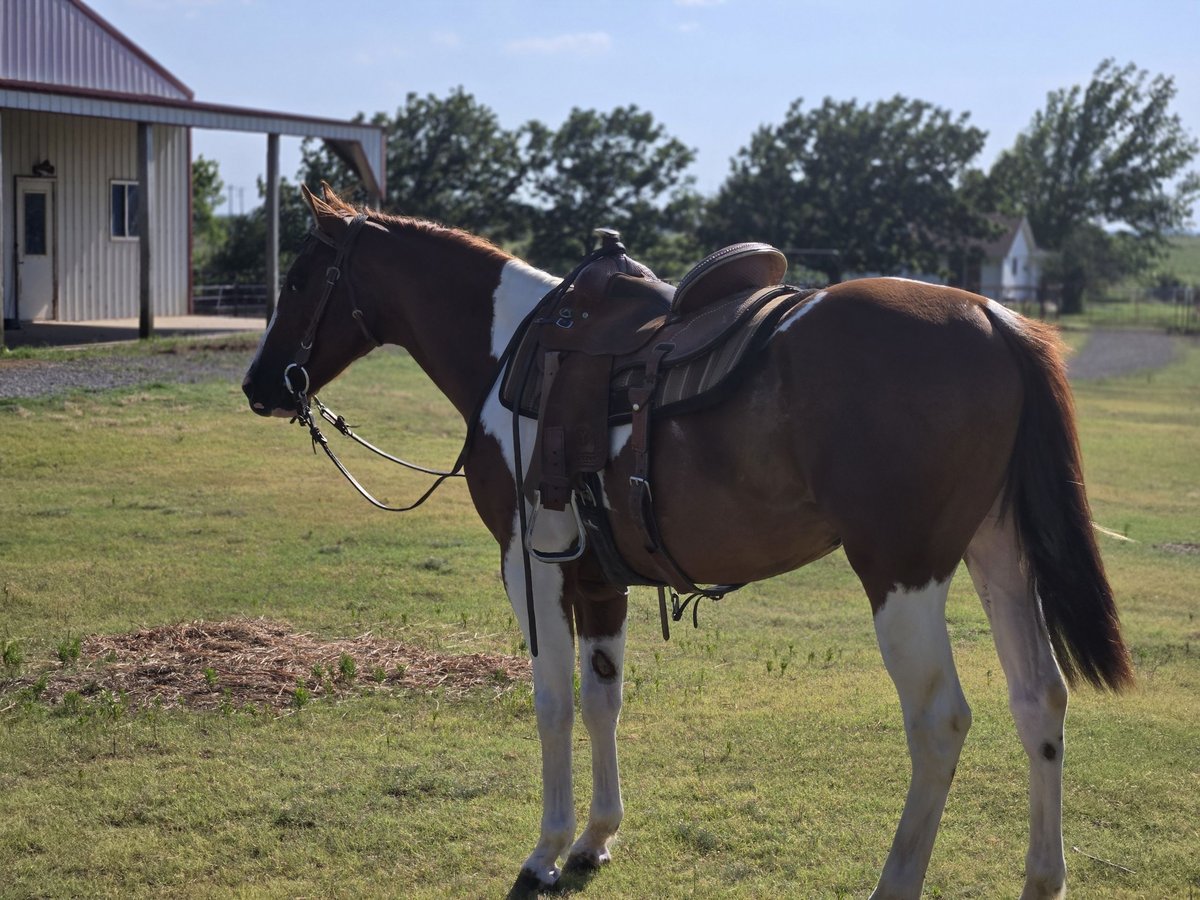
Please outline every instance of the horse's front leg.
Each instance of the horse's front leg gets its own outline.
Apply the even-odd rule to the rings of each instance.
[[[580,703],[583,720],[589,734],[592,757],[593,789],[587,826],[571,849],[567,862],[567,868],[594,869],[611,860],[609,841],[615,834],[624,815],[618,768],[616,733],[623,699],[623,662],[626,632],[627,596],[624,590],[596,584],[592,588],[573,591],[580,648]]]
[[[574,642],[563,599],[564,578],[560,567],[531,561],[531,568],[539,654],[533,659],[534,701],[542,758],[543,811],[539,841],[522,867],[522,879],[535,881],[541,887],[556,884],[561,872],[556,862],[574,838],[575,824],[572,783],[571,737],[574,713],[573,683]],[[515,536],[504,555],[503,569],[506,589],[527,643],[531,646],[521,540]]]

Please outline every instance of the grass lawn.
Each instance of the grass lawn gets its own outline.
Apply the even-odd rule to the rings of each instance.
[[[498,553],[457,482],[413,515],[388,517],[358,499],[297,427],[254,417],[235,383],[154,386],[41,401],[0,401],[0,767],[0,897],[504,896],[536,837],[541,810],[537,738],[528,686],[477,688],[464,693],[347,681],[337,695],[277,710],[225,701],[212,709],[136,707],[126,697],[95,690],[52,702],[36,676],[81,669],[103,675],[105,661],[78,657],[76,639],[181,622],[262,616],[329,640],[371,634],[447,654],[520,654],[523,646],[500,586]],[[590,881],[567,881],[562,894],[597,897],[865,897],[885,857],[906,791],[908,764],[899,706],[876,651],[867,602],[841,553],[701,609],[699,631],[677,624],[670,644],[661,643],[652,591],[634,589],[621,739],[626,815],[611,864]],[[1170,370],[1081,386],[1076,393],[1095,519],[1133,539],[1102,543],[1140,673],[1139,688],[1120,699],[1082,689],[1073,695],[1066,742],[1065,838],[1072,893],[1079,897],[1200,897],[1200,348],[1191,343]],[[963,571],[947,607],[953,645],[974,718],[925,886],[930,897],[1015,897],[1021,885],[1026,831],[1026,763],[1012,724],[986,619]],[[359,363],[323,397],[378,444],[434,466],[457,454],[462,425],[403,352],[380,352]],[[357,475],[392,502],[412,497],[424,483],[348,453]],[[583,727],[576,725],[577,810],[584,820],[591,777]]]

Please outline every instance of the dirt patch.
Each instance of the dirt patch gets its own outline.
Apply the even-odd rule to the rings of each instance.
[[[351,639],[325,640],[293,631],[288,624],[261,619],[237,619],[224,622],[199,622],[153,628],[120,635],[92,635],[81,642],[78,662],[47,673],[39,698],[57,704],[71,691],[83,698],[118,695],[132,708],[187,706],[202,709],[256,705],[281,709],[323,696],[338,696],[366,689],[395,687],[456,698],[476,689],[500,694],[530,680],[530,664],[523,658],[484,653],[445,654],[366,634]],[[39,680],[27,675],[7,686],[5,693],[35,686]]]

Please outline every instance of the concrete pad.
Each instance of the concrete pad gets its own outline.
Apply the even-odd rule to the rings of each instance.
[[[6,327],[4,331],[4,345],[10,349],[25,347],[75,347],[138,340],[138,318],[127,318],[72,322],[21,322],[19,328]],[[216,336],[246,333],[261,333],[266,325],[265,319],[246,317],[189,315],[185,316],[158,316],[154,322],[154,336],[159,337],[187,337]]]

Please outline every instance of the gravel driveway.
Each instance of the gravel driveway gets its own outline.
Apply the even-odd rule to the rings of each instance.
[[[166,351],[144,352],[119,349],[90,351],[85,357],[70,359],[22,359],[0,360],[0,400],[51,396],[79,390],[100,390],[154,383],[192,383],[217,380],[239,383],[253,354],[253,342],[233,341],[181,343]],[[1072,381],[1096,380],[1164,366],[1174,360],[1179,346],[1176,339],[1164,333],[1147,331],[1095,331],[1081,351],[1069,360],[1069,375]]]
[[[1152,331],[1118,331],[1098,330],[1093,332],[1081,351],[1070,358],[1068,368],[1069,379],[1074,382],[1121,376],[1135,372],[1164,367],[1174,360],[1178,349],[1177,340],[1167,333]]]
[[[84,357],[63,359],[0,359],[0,399],[27,399],[57,395],[82,390],[93,391],[158,383],[194,383],[219,380],[239,384],[254,353],[253,343],[229,341],[216,343],[179,344],[171,349],[157,352],[130,351],[119,348],[89,351]]]

